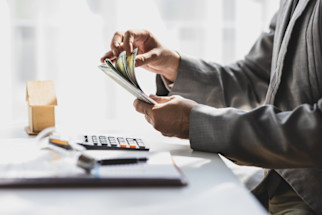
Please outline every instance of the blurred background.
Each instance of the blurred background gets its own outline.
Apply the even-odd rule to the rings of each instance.
[[[230,63],[243,58],[261,32],[267,30],[270,19],[278,8],[279,0],[135,0],[0,0],[0,96],[1,100],[0,113],[0,126],[4,126],[9,122],[27,121],[27,105],[25,100],[26,82],[30,80],[55,80],[58,103],[56,110],[56,121],[72,121],[100,119],[120,120],[126,122],[144,119],[141,115],[135,112],[132,105],[134,98],[122,88],[117,85],[98,69],[99,59],[109,48],[109,44],[114,32],[118,30],[124,31],[128,29],[147,29],[154,33],[163,44],[182,53],[224,64]],[[137,67],[138,80],[145,93],[150,94],[155,92],[155,75]]]

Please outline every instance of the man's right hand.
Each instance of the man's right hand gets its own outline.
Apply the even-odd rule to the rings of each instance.
[[[172,82],[174,82],[177,76],[177,72],[180,60],[180,56],[176,52],[166,48],[148,31],[144,30],[129,30],[125,32],[116,32],[114,35],[110,46],[111,50],[106,53],[101,59],[101,63],[107,58],[114,60],[121,52],[125,50],[128,56],[132,53],[135,48],[138,48],[138,53],[136,59],[135,66],[137,67],[141,66],[146,69],[152,72],[162,75],[167,79]]]

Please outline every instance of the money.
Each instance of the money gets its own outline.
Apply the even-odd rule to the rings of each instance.
[[[137,81],[135,73],[135,60],[137,53],[137,47],[132,53],[131,55],[127,57],[125,51],[124,51],[116,58],[115,67],[111,61],[108,58],[106,63],[114,70],[115,70],[127,80],[134,85],[134,86],[142,91]]]
[[[126,60],[126,54],[124,50],[117,58],[116,61],[115,66],[116,68],[123,76],[124,77],[130,81],[129,77],[128,79],[127,68],[126,63],[124,63]]]
[[[126,60],[127,68],[128,75],[133,84],[138,88],[141,89],[137,81],[135,74],[135,60],[137,53],[137,47],[130,56],[128,56]]]
[[[135,59],[137,54],[137,50],[136,48],[130,56],[126,56],[126,52],[125,51],[120,54],[117,58],[115,63],[114,65],[110,59],[105,59],[104,64],[100,65],[99,68],[105,73],[109,76],[120,85],[131,93],[139,99],[146,102],[150,104],[156,104],[156,102],[149,97],[143,92],[138,83],[136,78],[135,71]]]

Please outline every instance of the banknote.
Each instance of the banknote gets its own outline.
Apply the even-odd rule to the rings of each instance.
[[[125,51],[121,53],[117,58],[115,64],[116,69],[120,72],[123,76],[124,77],[130,81],[130,80],[128,76],[126,65],[124,62],[125,60],[126,62],[126,55]]]
[[[137,53],[137,49],[135,49],[130,56],[126,56],[126,52],[124,51],[120,53],[116,60],[115,67],[120,73],[125,78],[135,86],[141,90],[141,89],[137,81],[135,73],[135,60]]]
[[[137,88],[141,89],[137,81],[135,73],[135,60],[137,53],[137,49],[135,49],[131,55],[127,57],[126,61],[128,74],[130,79],[132,82]]]
[[[140,99],[148,103],[152,104],[156,104],[156,102],[150,98],[144,93],[140,87],[136,78],[135,71],[135,60],[137,53],[138,49],[135,49],[131,54],[130,56],[126,56],[126,52],[124,50],[116,59],[115,63],[114,65],[110,59],[105,59],[104,64],[100,65],[99,68],[108,75],[119,84],[135,96]]]

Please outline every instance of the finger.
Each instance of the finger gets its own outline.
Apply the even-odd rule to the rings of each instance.
[[[137,112],[139,112],[143,114],[149,115],[149,117],[153,106],[153,105],[147,103],[140,100],[136,99],[133,104]]]
[[[130,56],[133,51],[133,47],[134,39],[135,36],[133,31],[127,31],[126,33],[125,31],[124,41],[123,46],[124,44],[124,48],[126,52],[127,57],[128,56]]]
[[[124,48],[127,54],[127,56],[131,55],[131,54],[133,51],[133,46],[137,46],[140,44],[144,43],[146,40],[150,35],[151,34],[147,31],[145,30],[129,30],[124,33]]]
[[[174,136],[170,134],[165,132],[161,132],[162,135],[168,137],[172,137]]]
[[[136,56],[135,62],[135,66],[138,67],[145,65],[150,63],[157,58],[157,54],[155,52],[151,51],[143,54],[141,54]]]
[[[112,51],[114,55],[114,56],[118,56],[120,53],[121,52],[120,47],[122,45],[124,38],[124,33],[119,31],[116,31],[114,35],[111,42],[110,46]]]
[[[111,49],[110,51],[109,51],[103,55],[100,59],[101,62],[104,63],[104,61],[107,57],[108,58],[112,60],[116,58],[116,57],[112,51]]]
[[[152,94],[148,96],[153,99],[155,101],[160,104],[163,103],[165,103],[173,99],[171,98],[173,97],[169,97],[167,96],[161,97],[154,95],[153,96]]]
[[[152,124],[152,120],[151,117],[147,116],[149,115],[144,115],[146,120],[149,124]]]

